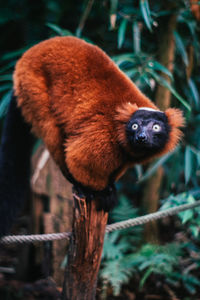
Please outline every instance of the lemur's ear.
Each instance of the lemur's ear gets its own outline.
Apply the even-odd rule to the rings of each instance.
[[[138,110],[156,111],[159,111],[153,103],[151,107],[147,107],[137,106],[137,104],[129,102],[126,102],[121,106],[117,108],[116,120],[121,123],[127,123],[131,118],[133,114],[134,113]]]
[[[132,115],[138,110],[138,106],[129,102],[127,102],[117,108],[116,113],[115,121],[116,125],[117,138],[119,142],[122,146],[126,148],[128,145],[128,143],[126,135],[126,130],[125,128],[127,123],[131,118]]]
[[[180,128],[185,126],[185,119],[184,119],[182,111],[178,109],[174,108],[170,108],[166,110],[165,113],[167,117],[170,128],[169,138],[167,143],[164,148],[161,152],[160,154],[163,154],[173,150],[177,145],[183,135],[182,130],[181,132]]]
[[[115,119],[122,124],[123,123],[127,123],[130,119],[133,114],[134,113],[138,110],[138,106],[135,104],[130,103],[132,102],[127,102],[122,105],[123,106],[118,107],[116,113],[117,111],[116,117]]]

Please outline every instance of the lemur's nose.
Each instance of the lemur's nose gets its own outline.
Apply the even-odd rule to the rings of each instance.
[[[137,135],[136,140],[136,141],[141,142],[145,142],[147,139],[147,135],[143,132],[141,132],[141,133]]]

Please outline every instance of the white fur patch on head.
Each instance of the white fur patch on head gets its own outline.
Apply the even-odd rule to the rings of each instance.
[[[150,111],[154,111],[164,113],[162,111],[158,110],[148,107],[139,107],[138,110],[143,110]]]

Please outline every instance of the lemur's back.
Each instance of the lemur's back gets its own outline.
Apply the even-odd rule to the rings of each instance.
[[[28,50],[18,62],[16,68],[14,75],[14,85],[15,93],[18,97],[19,104],[25,102],[29,99],[37,101],[36,97],[44,97],[43,102],[50,101],[52,108],[59,108],[62,103],[62,110],[67,110],[70,114],[70,118],[74,116],[70,113],[76,115],[76,109],[80,115],[85,110],[89,111],[91,107],[97,111],[112,116],[115,114],[117,105],[128,101],[136,103],[138,97],[139,106],[143,106],[143,99],[145,106],[148,100],[122,72],[118,68],[106,54],[99,48],[74,37],[56,37],[40,43]],[[48,93],[48,100],[44,95]],[[148,104],[153,105],[149,102]]]

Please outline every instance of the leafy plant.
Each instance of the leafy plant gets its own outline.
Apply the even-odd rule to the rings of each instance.
[[[133,228],[126,230],[116,231],[110,234],[106,235],[102,259],[102,266],[100,272],[100,277],[104,285],[104,294],[106,287],[111,286],[113,290],[114,295],[119,295],[123,285],[128,283],[131,277],[137,275],[140,279],[139,286],[141,290],[152,275],[159,275],[160,280],[176,287],[182,284],[190,293],[194,293],[196,291],[196,287],[200,286],[200,282],[195,276],[191,274],[182,267],[182,261],[185,251],[189,251],[190,245],[183,243],[174,242],[164,245],[141,244],[141,226]],[[113,221],[120,221],[132,217],[137,216],[137,212],[129,203],[126,197],[121,197],[120,200],[119,207],[115,208],[112,214]],[[196,200],[190,195],[182,194],[175,197],[170,196],[161,209],[165,209],[182,203],[192,203]],[[193,210],[188,210],[183,212],[179,213],[179,217],[182,221],[183,224],[190,223],[193,219]],[[191,228],[189,224],[190,232],[196,237],[196,232],[194,228],[194,224],[192,221]],[[196,208],[194,214],[199,210]]]
[[[148,278],[152,273],[162,275],[166,277],[170,275],[174,271],[175,267],[179,264],[179,259],[181,255],[181,246],[174,243],[163,246],[159,246],[155,245],[147,244],[141,247],[137,253],[131,255],[132,265],[134,267],[143,274],[140,281],[140,288],[142,288]]]
[[[137,245],[141,242],[141,229],[142,228],[138,227],[134,230],[131,228],[119,231],[114,231],[113,233],[107,234],[105,238],[102,259],[102,267],[100,271],[100,277],[104,284],[107,286],[111,285],[113,289],[114,295],[118,295],[120,292],[122,284],[127,283],[131,277],[134,271],[132,267],[128,258],[127,254],[137,249]],[[112,220],[116,222],[120,221],[125,220],[134,216],[136,217],[138,210],[132,207],[129,202],[127,198],[123,196],[119,200],[119,205],[113,211],[111,215]]]
[[[188,255],[190,258],[187,264],[200,264],[200,256],[195,255],[195,259],[192,258],[191,253],[195,248],[192,243],[182,243],[174,242],[164,245],[141,244],[141,226],[126,230],[116,231],[110,234],[106,235],[102,260],[102,265],[100,273],[100,277],[104,285],[103,291],[111,285],[114,295],[119,295],[123,285],[128,283],[132,276],[136,276],[140,278],[139,287],[142,289],[150,277],[159,275],[161,282],[165,282],[173,287],[180,287],[182,284],[186,290],[191,294],[196,293],[196,289],[200,286],[200,282],[196,276],[190,273],[189,268],[182,263],[184,257]],[[187,210],[178,214],[183,225],[187,224],[190,234],[196,239],[199,235],[200,215],[199,208],[192,210]],[[127,198],[120,197],[119,207],[115,208],[112,214],[113,221],[119,221],[133,217],[138,215],[138,211],[131,206]],[[175,196],[170,195],[168,199],[163,200],[164,203],[161,209],[165,209],[183,204],[196,202],[193,195],[200,193],[194,192],[184,193]]]
[[[22,54],[26,49],[27,48],[25,48],[18,50],[9,52],[1,56],[0,61],[0,65],[2,66],[0,70],[0,94],[1,98],[0,105],[0,119],[4,116],[7,110],[7,109],[12,91],[12,87],[13,83],[12,82],[12,78],[13,70],[17,60]]]
[[[198,206],[197,208],[193,209],[186,210],[182,212],[179,213],[178,216],[182,224],[187,226],[187,227],[194,238],[198,238],[200,233],[199,229],[200,223],[200,211]],[[195,203],[196,200],[191,192],[187,192],[189,193],[182,193],[175,196],[174,195],[170,195],[168,199],[163,200],[164,204],[161,208],[162,210],[165,209],[183,204],[190,204]]]

